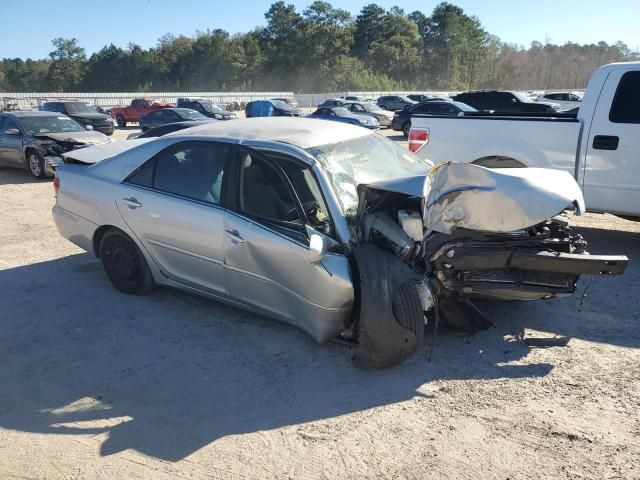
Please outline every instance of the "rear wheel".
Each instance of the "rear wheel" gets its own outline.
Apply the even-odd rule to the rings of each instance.
[[[142,295],[152,290],[155,286],[151,272],[143,255],[134,242],[123,232],[116,230],[110,230],[103,237],[100,246],[100,255],[103,266],[108,278],[117,289],[124,293],[135,295]]]
[[[402,131],[404,136],[407,137],[409,136],[409,132],[411,128],[411,123],[412,122],[408,121],[404,123],[402,127]]]
[[[384,109],[382,110],[387,110],[387,109],[386,105],[380,105],[380,108]]]
[[[416,343],[418,347],[422,344],[424,337],[425,330],[424,319],[424,312],[416,284],[412,282],[407,282],[398,288],[394,294],[392,305],[392,310],[397,322],[403,327],[415,334],[416,338]]]
[[[119,113],[116,117],[116,122],[119,128],[120,127],[125,127],[127,122],[126,121],[124,117],[120,114]]]

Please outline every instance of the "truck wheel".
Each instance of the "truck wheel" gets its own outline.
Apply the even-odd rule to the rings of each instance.
[[[118,126],[122,128],[125,127],[127,122],[126,121],[124,117],[120,114],[119,113],[116,117],[116,122]]]
[[[46,174],[44,161],[43,157],[36,152],[32,150],[27,153],[27,167],[31,175],[36,178],[41,179],[46,178]]]
[[[105,233],[100,244],[100,257],[107,277],[118,290],[124,293],[135,295],[142,295],[152,290],[155,286],[152,275],[144,256],[133,241],[123,232],[113,229]]]
[[[423,307],[415,283],[411,282],[407,282],[398,288],[394,294],[392,305],[393,313],[398,323],[415,334],[418,348],[422,343],[425,331]]]
[[[408,121],[403,124],[402,129],[403,135],[408,138],[410,129],[411,127],[411,123],[412,122]]]

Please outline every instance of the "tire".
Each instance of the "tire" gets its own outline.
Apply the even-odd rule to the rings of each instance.
[[[415,283],[409,282],[404,284],[396,290],[392,303],[392,310],[397,322],[402,326],[415,334],[418,347],[423,343],[425,331],[424,314],[422,304]]]
[[[100,256],[105,273],[115,288],[124,293],[134,295],[140,295],[150,292],[155,286],[151,272],[143,255],[135,243],[123,232],[114,229],[105,233],[100,244]]]
[[[386,105],[380,105],[380,108],[384,109],[382,110],[387,110],[387,109]]]
[[[34,177],[39,179],[43,179],[47,177],[43,156],[32,150],[27,153],[27,168],[30,174]]]
[[[409,132],[411,127],[411,123],[409,120],[402,125],[402,131],[404,136],[408,138],[409,136]]]
[[[116,117],[116,122],[118,126],[119,127],[123,128],[124,126],[125,128],[127,123],[124,117],[120,114],[119,113]]]

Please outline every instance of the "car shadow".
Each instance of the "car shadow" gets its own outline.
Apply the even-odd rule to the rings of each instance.
[[[50,434],[108,434],[99,449],[105,456],[128,449],[170,461],[181,459],[221,437],[306,423],[406,401],[423,401],[428,409],[433,395],[446,398],[448,392],[430,384],[439,380],[541,377],[552,371],[553,364],[523,362],[530,350],[524,342],[515,341],[502,333],[520,325],[520,310],[514,306],[495,328],[472,335],[440,331],[429,362],[430,341],[410,360],[397,367],[380,371],[361,371],[351,365],[349,348],[335,343],[319,345],[301,331],[281,323],[174,290],[160,289],[145,297],[129,296],[115,291],[104,275],[99,261],[86,253],[35,264],[0,270],[0,351],[6,354],[0,366],[0,428]]]
[[[13,185],[37,183],[47,182],[52,180],[51,178],[43,179],[38,179],[29,174],[26,168],[0,166],[0,186],[5,185]]]
[[[398,142],[407,142],[408,140],[408,138],[404,136],[404,135],[400,133],[400,134],[387,135],[386,137],[391,140]]]

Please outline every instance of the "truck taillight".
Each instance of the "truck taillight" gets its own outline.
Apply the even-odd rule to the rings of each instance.
[[[429,142],[429,129],[427,128],[412,127],[410,130],[409,135],[408,147],[411,152],[416,152],[425,145]]]
[[[53,184],[54,192],[55,196],[57,197],[60,185],[60,181],[58,175],[56,174],[53,180]]]

